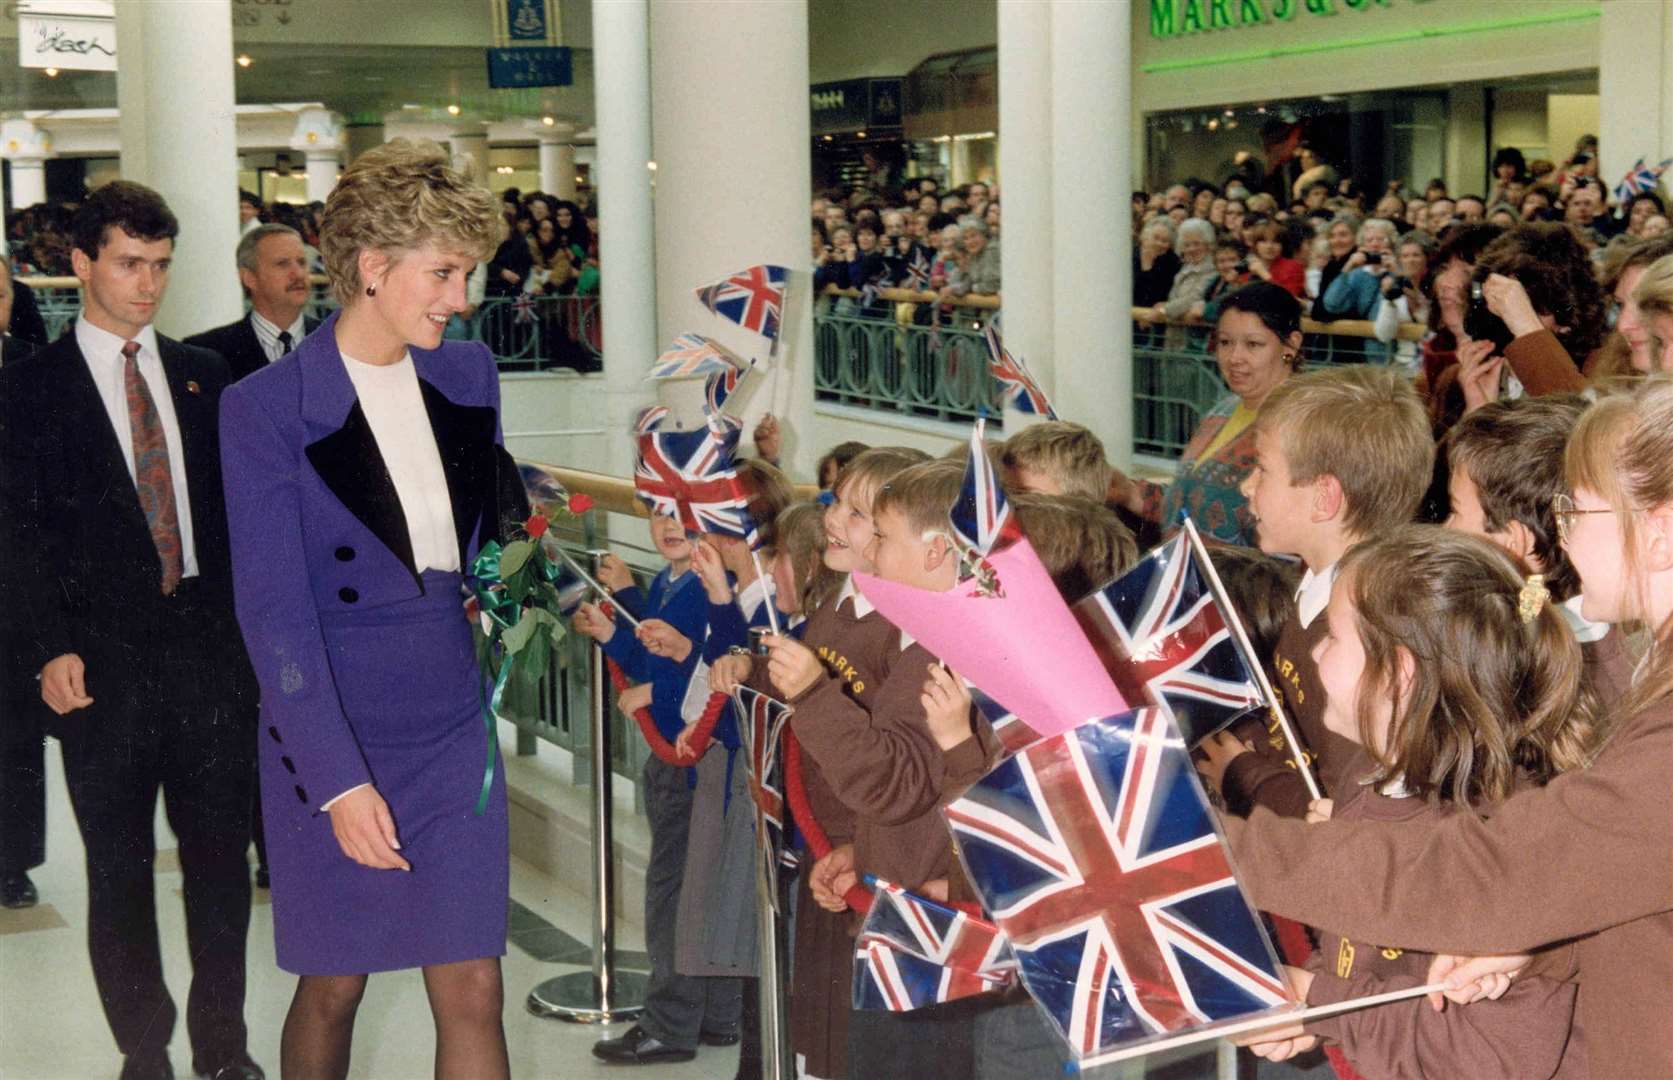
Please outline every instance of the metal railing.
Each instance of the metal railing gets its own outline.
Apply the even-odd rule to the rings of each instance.
[[[485,342],[504,370],[535,371],[566,368],[581,372],[599,371],[602,364],[602,322],[598,296],[551,295],[488,298],[468,318],[456,317],[448,328],[448,338]],[[55,340],[71,325],[81,307],[80,281],[73,277],[26,276],[18,279],[32,287],[50,340]],[[325,278],[314,274],[310,279],[310,298],[304,310],[310,318],[323,319],[339,306]]]

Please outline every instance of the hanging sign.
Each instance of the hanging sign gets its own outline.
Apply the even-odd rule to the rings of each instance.
[[[117,66],[117,41],[113,0],[22,0],[17,6],[19,38],[19,64],[23,68],[115,71]]]

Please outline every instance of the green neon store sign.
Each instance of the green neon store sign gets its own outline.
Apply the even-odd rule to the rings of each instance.
[[[1292,21],[1302,12],[1312,16],[1333,16],[1339,14],[1342,6],[1353,11],[1389,7],[1392,0],[1150,0],[1152,37],[1164,39],[1208,31],[1236,29],[1276,22]]]

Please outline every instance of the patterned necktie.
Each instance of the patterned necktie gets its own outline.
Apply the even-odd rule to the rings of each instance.
[[[132,435],[136,488],[161,565],[160,591],[167,596],[174,592],[183,575],[183,547],[172,479],[171,465],[163,425],[148,387],[139,372],[137,361],[140,345],[133,340],[123,344],[125,390]]]
[[[278,333],[278,339],[281,349],[281,358],[292,350],[293,346],[293,338],[289,331],[285,330]]]

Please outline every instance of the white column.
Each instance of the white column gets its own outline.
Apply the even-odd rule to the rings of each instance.
[[[573,200],[576,192],[574,139],[576,130],[574,126],[560,123],[549,126],[541,124],[536,129],[539,146],[539,162],[540,190],[564,200]]]
[[[1051,5],[1037,0],[999,0],[997,8],[999,100],[999,177],[1003,216],[1001,255],[1004,340],[1008,349],[1027,363],[1054,402],[1059,399],[1054,378],[1052,147],[1052,72],[1050,60]],[[1005,415],[1006,432],[1014,432],[1029,422],[1026,415],[1009,408]],[[1074,201],[1077,212],[1084,200]]]
[[[1051,5],[1050,60],[1052,71],[1073,74],[1052,80],[1051,182],[1055,212],[1053,222],[1054,400],[1064,415],[1096,432],[1116,465],[1130,464],[1132,437],[1132,367],[1130,317],[1131,275],[1129,241],[1131,24],[1126,4],[1102,5],[1060,0]],[[1007,147],[1007,163],[1015,161]]]
[[[114,5],[118,39],[119,60],[116,75],[118,103],[144,101],[147,70],[146,39],[147,21],[143,4],[123,3]],[[147,114],[141,108],[120,108],[118,114],[118,127],[121,178],[140,183],[149,183],[149,144]]]
[[[651,81],[647,0],[592,0],[597,140],[597,186],[609,194],[601,200],[599,227],[605,399],[606,457],[597,467],[615,476],[631,476],[635,458],[630,426],[637,410],[650,401],[651,393],[641,377],[658,352],[656,266],[653,232],[653,178],[647,164],[651,161]]]
[[[450,148],[456,163],[468,154],[474,163],[476,179],[486,184],[490,169],[489,160],[488,134],[485,126],[478,125],[458,130],[449,136]]]
[[[10,162],[12,204],[15,211],[47,201],[44,169],[45,161],[54,156],[51,133],[26,119],[12,119],[0,124],[0,156]]]
[[[159,191],[181,224],[167,299],[157,322],[160,330],[175,337],[235,320],[243,310],[240,283],[228,268],[239,237],[237,159],[234,102],[231,0],[203,0],[190,4],[118,4],[120,36],[137,25],[141,42],[140,69],[158,77],[118,80],[118,107],[123,118],[135,112],[143,117],[145,175],[133,176],[125,150],[123,174]],[[122,68],[128,67],[132,41],[119,37]]]
[[[1600,176],[1611,191],[1641,156],[1652,165],[1673,154],[1673,59],[1666,54],[1673,41],[1673,3],[1668,0],[1647,0],[1631,3],[1603,3],[1599,35],[1599,128]],[[1553,155],[1570,153],[1570,147],[1551,147]]]
[[[813,407],[813,351],[808,240],[811,182],[807,0],[691,0],[656,5],[651,29],[656,146],[658,319],[663,342],[688,329],[710,334],[742,354],[783,369],[758,375],[741,412],[749,426],[769,408],[780,416],[786,431],[786,463],[797,477],[808,479],[821,448],[805,437]],[[766,341],[708,314],[693,298],[692,288],[757,263],[779,264],[793,270],[778,356],[769,362]],[[602,176],[597,186],[606,209],[618,196]],[[697,410],[680,401],[681,415],[694,418]]]
[[[352,120],[345,124],[343,131],[346,162],[351,164],[362,153],[381,145],[385,142],[385,128],[381,120],[371,123]]]
[[[308,201],[325,201],[337,182],[343,138],[341,120],[326,109],[307,108],[298,113],[297,127],[291,141],[291,149],[304,154],[306,165],[306,193]]]

